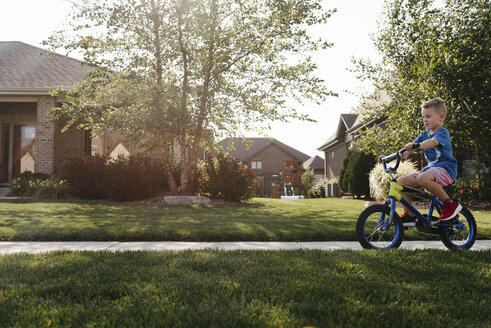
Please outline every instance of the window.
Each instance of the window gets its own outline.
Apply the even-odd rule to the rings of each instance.
[[[254,169],[262,169],[262,162],[260,161],[252,161],[251,164],[251,168]]]

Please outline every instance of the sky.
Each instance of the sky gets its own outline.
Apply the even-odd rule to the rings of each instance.
[[[318,67],[316,75],[324,80],[328,90],[337,93],[339,97],[328,97],[321,105],[311,104],[298,108],[299,113],[307,114],[318,123],[296,121],[288,123],[273,123],[268,136],[274,138],[311,156],[318,155],[323,157],[323,153],[317,150],[337,129],[340,114],[353,112],[359,104],[360,94],[364,92],[370,92],[372,88],[370,84],[357,80],[355,74],[347,70],[352,67],[351,57],[369,59],[375,62],[380,61],[380,56],[375,49],[371,40],[371,35],[377,31],[377,21],[380,17],[383,7],[384,0],[324,0],[324,7],[328,9],[337,8],[337,12],[329,19],[326,25],[311,31],[315,35],[322,35],[327,42],[334,43],[333,47],[319,52],[313,55],[313,59]],[[21,41],[35,46],[42,47],[41,42],[49,37],[56,30],[62,28],[66,16],[70,11],[71,5],[68,0],[0,0],[0,41]],[[250,132],[247,137],[259,137]]]

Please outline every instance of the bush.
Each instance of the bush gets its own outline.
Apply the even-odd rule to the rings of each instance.
[[[303,174],[302,172],[301,179],[303,184],[306,190],[309,190],[314,186],[315,182],[315,178],[314,169],[308,168],[307,168]]]
[[[450,186],[446,187],[446,191],[452,199],[460,203],[469,203],[476,200],[481,199],[487,200],[491,199],[491,191],[488,186],[486,182],[487,176],[483,176],[483,181],[481,189],[477,180],[478,179],[468,178],[457,178],[456,182]]]
[[[108,162],[107,166],[105,170],[106,174],[104,178],[103,193],[105,198],[117,201],[122,201],[146,199],[163,193],[167,186],[163,166],[159,162],[143,156],[135,155],[128,159],[122,158],[112,162]]]
[[[392,176],[384,171],[382,164],[378,163],[371,171],[369,175],[370,195],[377,200],[385,200],[388,196],[390,187],[390,183],[392,180]],[[410,161],[401,161],[399,166],[398,171],[399,176],[405,176],[417,171],[415,164]]]
[[[375,161],[374,156],[367,154],[355,149],[349,151],[345,158],[343,159],[343,163],[339,177],[339,184],[342,189],[347,192],[357,196],[359,198],[363,195],[369,196],[370,192],[369,183],[369,173]]]
[[[71,195],[78,198],[87,199],[101,199],[105,198],[104,189],[104,185],[106,182],[107,172],[107,161],[105,157],[97,155],[98,156],[88,156],[70,161],[64,164],[56,174],[60,175],[68,180],[72,188]]]
[[[67,198],[69,194],[70,188],[69,183],[65,180],[48,179],[48,180],[39,181],[39,183],[34,187],[34,192],[31,197],[38,199],[58,199]]]
[[[8,196],[27,196],[26,193],[31,193],[34,185],[38,185],[34,181],[38,180],[41,181],[49,179],[49,175],[42,173],[34,173],[30,171],[25,171],[13,179],[11,187]]]
[[[18,196],[31,197],[41,199],[58,199],[68,197],[69,185],[66,180],[59,179],[54,176],[50,178],[49,175],[41,173],[34,173],[27,171],[14,178],[11,189],[9,193],[10,196]]]
[[[330,181],[326,178],[323,178],[313,187],[308,191],[308,196],[311,198],[325,198],[325,185]]]
[[[90,156],[67,163],[59,170],[58,174],[67,178],[70,183],[72,195],[79,198],[90,199],[109,199],[117,201],[124,201],[146,199],[163,193],[167,188],[167,186],[162,164],[155,160],[143,156],[135,155],[128,159],[124,158],[120,158],[114,161],[108,161],[105,157],[99,156]]]
[[[217,153],[216,157],[208,156],[206,161],[203,162],[198,172],[197,186],[199,194],[204,194],[214,198],[221,198],[232,201],[238,201],[247,200],[255,196],[256,190],[256,175],[254,171],[241,163],[237,160],[221,153]]]

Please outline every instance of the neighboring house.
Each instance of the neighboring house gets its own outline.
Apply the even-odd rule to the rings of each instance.
[[[339,178],[339,172],[342,166],[342,162],[347,153],[348,150],[352,148],[359,136],[357,133],[360,130],[383,124],[383,120],[372,120],[367,122],[366,118],[361,113],[356,112],[352,114],[341,114],[336,131],[317,149],[324,152],[325,156],[325,177],[332,180]],[[391,100],[388,94],[382,90],[368,98],[360,107],[369,106],[371,107],[389,103]]]
[[[362,126],[362,122],[357,118],[361,115],[355,114],[341,114],[336,131],[317,149],[324,152],[325,156],[325,176],[329,179],[333,179],[338,178],[339,172],[341,168],[343,159],[345,157],[353,139],[353,134],[349,132],[358,126]]]
[[[325,175],[327,179],[332,180],[328,185],[326,189],[327,196],[340,196],[342,192],[338,187],[337,182],[333,181],[338,179],[344,157],[345,157],[349,149],[351,149],[359,136],[357,132],[362,129],[368,128],[380,124],[384,124],[380,121],[371,121],[365,124],[362,114],[341,114],[340,117],[337,129],[330,138],[317,149],[325,153]]]
[[[271,197],[273,191],[274,185],[280,182],[280,171],[285,163],[289,161],[294,161],[299,164],[302,168],[314,168],[316,174],[322,174],[323,166],[320,170],[319,160],[315,157],[311,157],[275,139],[261,138],[246,138],[249,143],[248,147],[243,143],[242,139],[234,138],[226,138],[220,142],[220,146],[232,157],[237,159],[246,164],[253,169],[258,177],[258,181],[257,196]],[[303,194],[303,190],[295,190],[295,194]],[[310,165],[305,163],[310,161]]]
[[[325,167],[325,163],[324,159],[317,155],[312,157],[306,161],[301,165],[304,170],[309,169],[314,169],[315,183],[317,183],[323,178],[324,178]]]
[[[81,61],[57,54],[42,54],[42,49],[20,42],[10,42],[0,41],[0,183],[10,183],[14,177],[24,171],[28,170],[50,174],[63,161],[84,156],[91,153],[91,145],[90,136],[87,131],[72,128],[62,134],[63,121],[52,121],[48,114],[54,106],[59,106],[62,101],[51,96],[50,92],[61,86],[67,88],[72,87],[92,71],[92,67],[84,66]]]

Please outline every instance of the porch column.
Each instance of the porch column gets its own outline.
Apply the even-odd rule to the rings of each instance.
[[[39,96],[37,104],[37,121],[36,128],[35,151],[35,172],[50,174],[53,173],[54,167],[54,145],[55,125],[48,114],[55,105],[55,98],[50,96]]]

